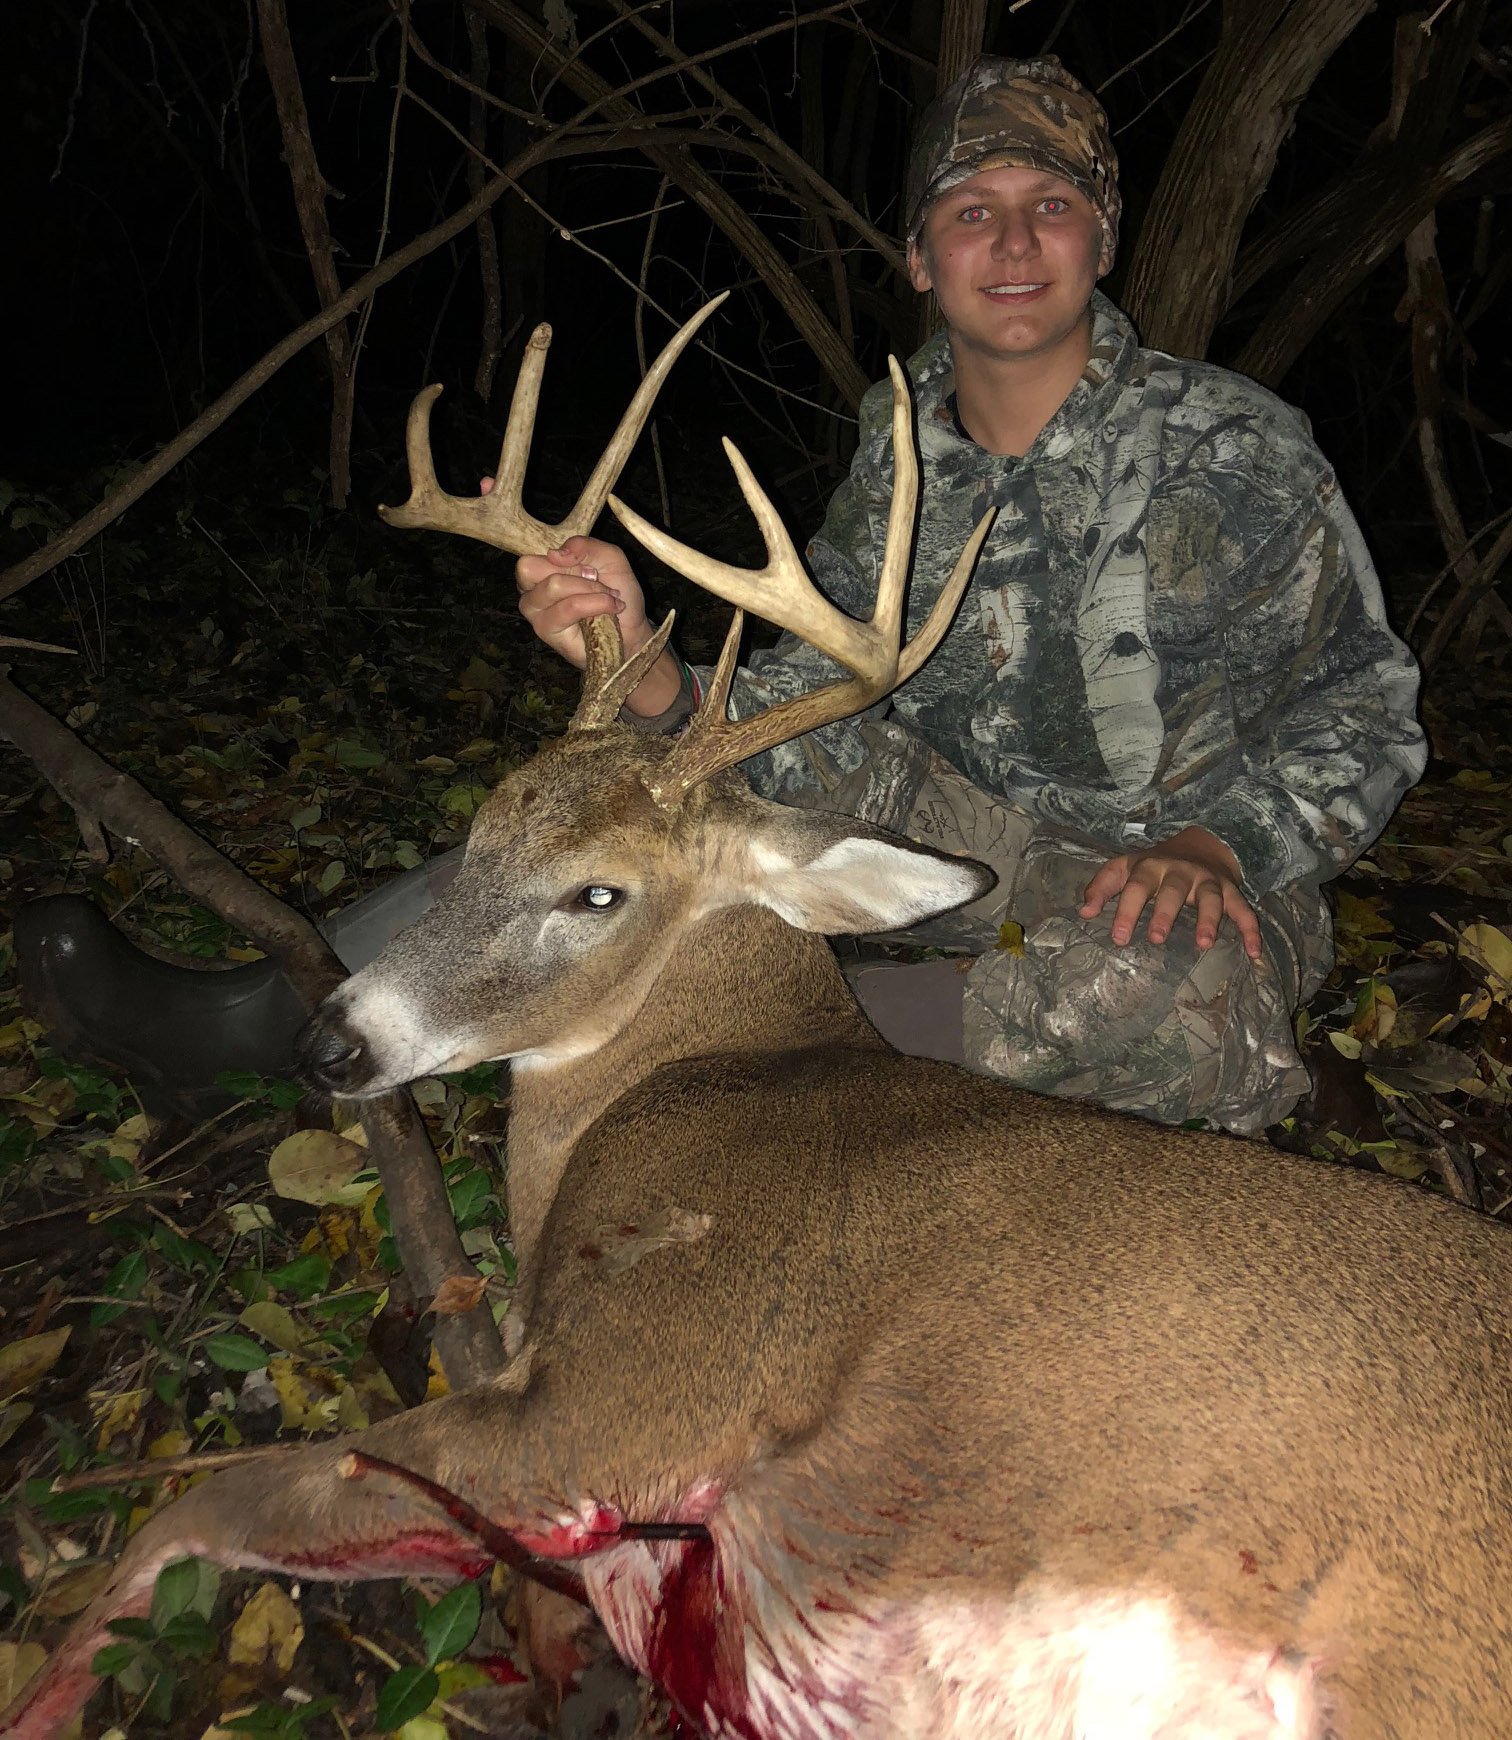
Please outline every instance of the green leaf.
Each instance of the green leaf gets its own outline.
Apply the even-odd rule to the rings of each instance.
[[[466,1230],[467,1225],[492,1202],[492,1181],[487,1173],[479,1169],[471,1172],[450,1188],[449,1195],[454,1217],[460,1230]]]
[[[162,1222],[157,1222],[153,1229],[152,1242],[165,1258],[188,1274],[197,1269],[208,1271],[215,1267],[217,1259],[210,1249],[198,1241],[186,1238]]]
[[[139,1297],[145,1285],[148,1273],[148,1260],[145,1251],[137,1250],[130,1253],[115,1264],[102,1285],[102,1291],[114,1297],[125,1300],[133,1300]],[[99,1327],[120,1315],[122,1307],[102,1305],[94,1307],[90,1320],[91,1327]]]
[[[171,1620],[188,1611],[199,1586],[198,1561],[192,1557],[175,1560],[164,1566],[158,1575],[154,1587],[150,1612],[150,1621],[154,1632],[160,1632]]]
[[[439,1661],[455,1657],[472,1641],[481,1620],[482,1596],[477,1583],[462,1583],[442,1597],[421,1618],[420,1629],[429,1664],[433,1666]]]
[[[77,1491],[45,1494],[33,1507],[41,1520],[52,1523],[65,1523],[112,1508],[111,1495],[100,1491]]]
[[[444,1078],[454,1083],[469,1095],[485,1095],[500,1096],[502,1092],[499,1075],[499,1066],[491,1062],[485,1062]]]
[[[223,1090],[240,1098],[258,1098],[262,1084],[262,1078],[254,1072],[243,1070],[225,1070],[218,1073],[215,1078],[215,1085]]]
[[[252,1371],[267,1366],[268,1355],[260,1345],[246,1336],[233,1333],[222,1333],[207,1338],[203,1345],[206,1355],[215,1364],[227,1371]]]
[[[117,1618],[107,1622],[107,1629],[114,1634],[126,1638],[150,1642],[155,1639],[156,1631],[150,1619],[138,1618]]]
[[[368,748],[353,739],[340,739],[332,747],[331,754],[338,764],[352,771],[364,771],[383,766],[387,758],[382,752]]]
[[[210,1618],[219,1589],[221,1572],[214,1564],[196,1557],[186,1557],[172,1562],[164,1567],[156,1581],[150,1615],[152,1624],[160,1635],[165,1635],[170,1624],[185,1618],[192,1619],[196,1626],[202,1626]]]
[[[331,1267],[329,1259],[318,1252],[307,1252],[280,1267],[267,1271],[265,1278],[277,1290],[292,1292],[298,1299],[306,1299],[322,1291],[328,1283]]]
[[[438,1694],[439,1682],[435,1673],[428,1667],[409,1665],[399,1669],[387,1679],[378,1697],[374,1724],[383,1732],[391,1732],[426,1710]]]
[[[130,1643],[118,1643],[104,1646],[91,1658],[91,1672],[99,1677],[111,1677],[119,1673],[136,1659],[136,1651]]]
[[[160,1667],[146,1696],[145,1706],[149,1713],[161,1721],[166,1721],[171,1717],[173,1698],[179,1676],[165,1668]]]
[[[206,1619],[197,1612],[186,1612],[169,1621],[160,1632],[160,1641],[178,1653],[203,1659],[212,1654],[218,1646],[219,1635]]]

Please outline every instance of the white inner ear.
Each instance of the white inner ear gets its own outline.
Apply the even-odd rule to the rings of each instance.
[[[797,928],[825,933],[864,932],[900,929],[965,902],[985,891],[987,877],[981,866],[865,836],[850,836],[833,843],[806,865],[798,865],[767,846],[752,841],[751,860],[757,874],[751,896]]]

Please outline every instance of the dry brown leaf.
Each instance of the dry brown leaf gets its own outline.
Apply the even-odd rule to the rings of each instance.
[[[470,1276],[453,1275],[446,1278],[436,1292],[429,1308],[437,1316],[459,1315],[474,1308],[481,1298],[486,1286],[486,1280],[482,1275]]]
[[[361,1203],[371,1186],[352,1182],[354,1175],[369,1163],[367,1155],[357,1145],[329,1130],[307,1129],[295,1132],[275,1146],[268,1160],[268,1177],[278,1196],[315,1205]]]
[[[101,1592],[114,1573],[113,1563],[105,1561],[65,1568],[49,1581],[37,1604],[37,1611],[49,1618],[65,1617],[81,1611]]]
[[[0,1401],[7,1400],[36,1382],[50,1370],[62,1353],[71,1333],[69,1325],[59,1329],[20,1339],[0,1348]]]

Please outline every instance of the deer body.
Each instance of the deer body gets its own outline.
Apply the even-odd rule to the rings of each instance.
[[[425,1494],[380,1472],[343,1478],[352,1449],[439,1483],[535,1554],[575,1560],[616,1645],[709,1734],[749,1740],[977,1740],[1491,1739],[1506,1734],[1512,1600],[1512,1252],[1503,1229],[1391,1182],[1032,1096],[888,1049],[860,1017],[824,944],[752,901],[764,876],[800,918],[793,863],[853,856],[806,897],[829,924],[885,896],[867,852],[891,852],[891,882],[974,890],[975,872],[832,818],[788,815],[723,778],[704,796],[696,864],[670,850],[679,824],[636,812],[663,746],[621,732],[596,746],[593,781],[555,777],[585,752],[569,738],[505,783],[480,816],[463,873],[438,906],[332,1000],[328,1032],[369,1034],[364,1066],[386,1080],[384,1057],[517,1053],[511,1199],[544,1204],[522,1257],[513,1364],[497,1384],[428,1405],[343,1442],[217,1476],[144,1529],[71,1651],[72,1683],[53,1682],[51,1709],[75,1700],[108,1616],[145,1607],[157,1565],[185,1551],[309,1577],[476,1573],[494,1556]],[[626,995],[563,996],[489,941],[549,930],[566,885],[613,875],[642,892],[616,971]],[[541,835],[566,829],[581,856],[541,886]],[[644,1522],[704,1524],[708,1540],[633,1539]],[[45,1699],[13,1732],[46,1734]],[[575,912],[554,946],[582,955]]]
[[[891,1051],[856,1011],[821,933],[892,931],[984,892],[988,872],[849,821],[765,803],[726,770],[746,754],[876,697],[944,630],[970,563],[903,655],[895,644],[905,564],[891,540],[871,626],[813,614],[811,638],[858,671],[851,681],[736,724],[723,717],[733,636],[704,709],[682,742],[640,738],[613,720],[667,633],[622,664],[613,631],[594,639],[575,729],[501,784],[476,819],[462,870],[435,908],[329,999],[306,1034],[305,1068],[331,1091],[357,1096],[490,1057],[514,1062],[508,1196],[521,1267],[503,1376],[355,1435],[218,1475],[151,1520],[3,1732],[43,1740],[81,1702],[110,1618],[146,1612],[157,1569],[185,1553],[312,1578],[471,1574],[523,1552],[575,1563],[615,1643],[709,1736],[763,1740],[1501,1740],[1512,1728],[1512,1252],[1506,1229],[1391,1181],[1058,1102]],[[411,420],[412,523],[445,524],[515,549],[555,547],[561,530],[439,496]],[[791,546],[760,576],[716,570],[723,596],[797,584]],[[911,524],[907,398],[898,386],[896,538]]]

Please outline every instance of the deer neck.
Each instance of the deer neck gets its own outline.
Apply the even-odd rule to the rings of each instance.
[[[719,910],[693,925],[674,947],[645,1000],[607,1043],[588,1055],[513,1068],[508,1141],[508,1212],[517,1261],[527,1267],[568,1160],[581,1135],[615,1100],[660,1067],[684,1058],[731,1052],[779,1051],[825,1044],[880,1046],[884,1044],[860,1013],[824,938],[798,931],[767,910],[749,905]]]

